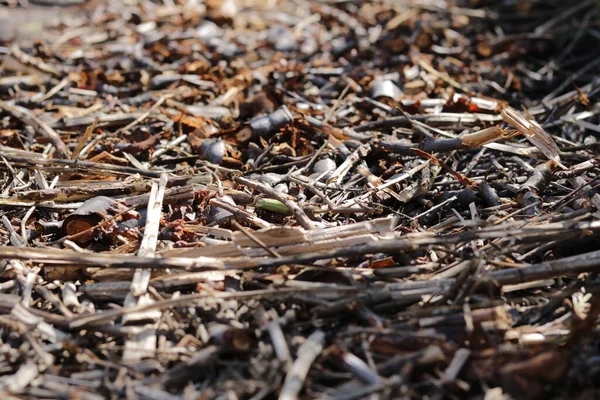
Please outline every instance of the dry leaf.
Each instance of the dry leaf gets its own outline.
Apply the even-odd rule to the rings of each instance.
[[[547,157],[563,169],[568,169],[563,165],[561,164],[559,154],[560,151],[552,138],[535,120],[524,117],[516,110],[510,107],[506,107],[502,112],[502,116],[506,122],[514,127],[518,130],[534,145]]]

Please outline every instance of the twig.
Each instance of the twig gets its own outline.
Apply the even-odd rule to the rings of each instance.
[[[325,338],[324,332],[320,331],[314,331],[298,349],[298,356],[287,373],[281,392],[279,396],[279,400],[294,400],[298,398],[298,395],[303,385],[309,370],[314,361],[322,351]]]
[[[11,114],[14,117],[20,120],[25,124],[31,126],[35,131],[48,139],[56,148],[59,154],[64,158],[69,159],[71,154],[67,147],[60,137],[60,135],[49,126],[38,118],[30,111],[20,106],[12,105],[2,101],[0,101],[0,108]]]
[[[153,183],[149,199],[146,220],[146,225],[144,229],[144,233],[138,254],[139,257],[154,257],[157,243],[161,217],[162,213],[162,206],[166,188],[168,181],[168,174],[162,174],[158,183]],[[146,292],[150,278],[151,273],[151,269],[137,269],[134,274],[131,285],[131,293],[136,297],[140,296]]]

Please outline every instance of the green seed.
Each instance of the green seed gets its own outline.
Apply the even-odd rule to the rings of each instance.
[[[280,201],[266,198],[260,198],[255,201],[255,206],[262,209],[280,214],[291,215],[291,211],[288,206],[281,202]]]

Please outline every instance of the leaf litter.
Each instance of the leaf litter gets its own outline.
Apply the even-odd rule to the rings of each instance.
[[[55,0],[0,3],[3,27],[0,45],[0,390],[3,398],[161,399],[564,398],[587,398],[597,393],[600,244],[598,69],[595,1],[584,1],[571,8],[560,2],[424,1],[151,1],[105,2]],[[10,34],[25,14],[32,21]]]

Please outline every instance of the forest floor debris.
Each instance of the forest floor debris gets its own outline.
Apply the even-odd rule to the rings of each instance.
[[[6,25],[0,35],[0,387],[2,398],[161,399],[198,399],[585,398],[598,395],[600,287],[599,76],[600,15],[595,1],[582,1],[572,8],[559,1],[518,2],[477,0],[431,1],[180,0],[115,2],[74,0],[0,1],[0,20],[32,16],[27,33],[11,35]]]

